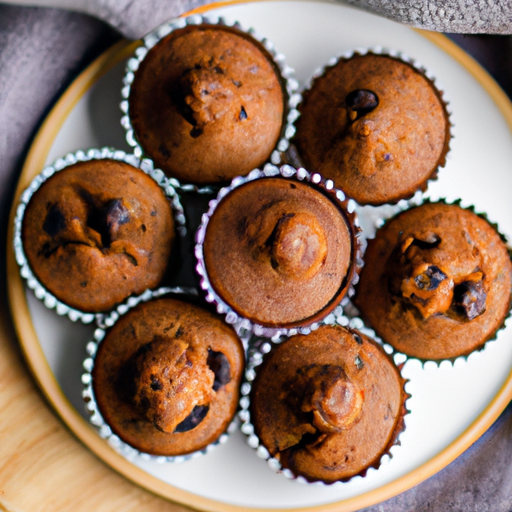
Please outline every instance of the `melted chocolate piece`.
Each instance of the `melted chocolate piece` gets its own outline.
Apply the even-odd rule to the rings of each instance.
[[[351,92],[346,96],[345,101],[349,111],[355,112],[355,116],[351,114],[351,119],[354,120],[358,119],[370,112],[378,106],[379,100],[376,94],[370,90],[362,89],[358,89]]]
[[[52,237],[56,236],[58,233],[66,228],[66,222],[65,217],[63,213],[57,204],[53,204],[50,208],[43,224],[43,229],[46,233]]]
[[[431,265],[423,272],[415,276],[414,280],[417,286],[420,290],[431,291],[436,290],[441,282],[447,279],[447,275],[443,272],[435,265]]]
[[[230,365],[228,360],[225,355],[221,352],[217,352],[210,349],[209,348],[208,353],[207,364],[214,373],[215,377],[213,385],[213,390],[216,391],[225,385],[231,380],[230,369]]]
[[[119,227],[129,222],[130,218],[129,212],[120,199],[112,199],[105,204],[100,208],[93,208],[90,213],[87,222],[88,226],[100,234],[103,247],[109,248]]]
[[[199,405],[195,406],[191,413],[180,423],[175,427],[174,433],[181,433],[189,431],[198,426],[203,420],[206,416],[209,410],[209,405]]]
[[[458,313],[466,317],[470,321],[485,312],[486,306],[486,299],[487,295],[481,281],[465,281],[455,287],[453,305]]]

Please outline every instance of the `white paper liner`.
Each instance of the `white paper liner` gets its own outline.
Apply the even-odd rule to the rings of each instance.
[[[438,93],[441,102],[447,115],[447,119],[449,134],[448,145],[446,154],[443,160],[425,181],[425,187],[428,187],[428,182],[437,180],[437,174],[440,168],[445,166],[446,160],[450,158],[450,142],[453,138],[453,129],[454,125],[451,121],[452,113],[449,107],[449,103],[446,99],[444,89],[432,72],[416,59],[410,57],[406,53],[380,46],[376,46],[367,48],[359,47],[330,58],[326,64],[316,69],[313,73],[306,81],[300,91],[301,95],[303,95],[314,86],[315,81],[319,78],[330,68],[336,65],[339,61],[346,60],[358,55],[372,54],[392,57],[410,65],[427,78],[432,84]],[[293,141],[286,155],[286,160],[291,163],[297,165],[303,165],[300,155],[294,145]],[[411,199],[411,197],[406,197],[400,200],[387,203],[381,206],[395,205],[398,202]],[[423,191],[419,190],[412,196],[416,198],[423,195]],[[359,206],[357,207],[374,208],[379,208],[379,206],[373,207],[370,205]],[[300,115],[300,110],[297,117],[297,119]],[[296,106],[300,108],[300,104]]]
[[[41,300],[48,309],[54,309],[59,316],[67,316],[74,322],[79,320],[85,324],[91,323],[95,318],[101,318],[103,312],[99,313],[84,312],[69,306],[55,297],[46,288],[38,279],[32,271],[24,252],[22,236],[22,226],[25,210],[34,193],[40,188],[42,184],[54,174],[76,163],[94,160],[111,159],[123,162],[140,169],[157,182],[163,190],[166,197],[170,200],[178,233],[183,237],[186,233],[186,223],[185,214],[178,195],[175,189],[161,170],[155,169],[152,161],[146,158],[142,159],[126,152],[107,147],[76,151],[58,159],[52,164],[45,167],[33,180],[21,195],[14,222],[14,235],[13,242],[16,260],[20,268],[20,274],[26,281],[29,288],[33,290],[36,297]]]
[[[143,38],[143,45],[137,48],[133,57],[128,60],[125,75],[123,79],[121,110],[123,114],[120,122],[126,132],[126,140],[133,149],[134,154],[141,158],[145,151],[137,138],[130,120],[129,103],[130,89],[140,64],[151,49],[162,39],[173,31],[192,25],[210,24],[231,27],[246,33],[262,45],[272,58],[280,71],[282,82],[288,96],[286,119],[286,123],[282,128],[280,138],[270,157],[270,162],[276,165],[283,163],[282,154],[289,148],[290,140],[295,133],[294,121],[300,116],[296,108],[302,98],[298,91],[299,85],[296,79],[294,70],[286,64],[284,55],[277,50],[272,42],[258,33],[252,28],[244,29],[239,22],[228,23],[223,17],[196,15],[173,19],[161,25],[152,31]],[[210,186],[201,187],[193,184],[183,184],[175,178],[170,178],[171,183],[177,190],[191,192],[208,193],[216,190],[220,187]]]
[[[388,221],[392,219],[400,213],[418,206],[429,203],[440,203],[450,205],[457,205],[464,209],[471,211],[486,221],[497,233],[505,244],[512,260],[512,248],[507,242],[506,238],[499,229],[497,224],[489,220],[486,213],[477,212],[474,205],[463,205],[463,200],[459,198],[450,202],[443,198],[433,200],[418,191],[411,200],[402,200],[394,205],[384,205],[379,207],[361,206],[356,207],[360,219],[364,219],[367,225],[363,232],[362,240],[365,251],[369,240],[374,239],[378,230]],[[423,368],[440,367],[449,363],[452,367],[466,365],[471,354],[485,350],[488,343],[496,340],[499,332],[507,326],[512,312],[512,302],[511,307],[503,322],[494,333],[481,347],[474,350],[468,354],[449,358],[435,360],[429,359],[422,359],[414,356],[410,356],[396,349],[388,343],[382,343],[387,353],[391,355],[396,364],[401,364],[411,360],[417,360]],[[345,308],[345,315],[349,318],[360,318],[362,314],[352,301]]]
[[[92,384],[92,372],[94,368],[95,357],[99,346],[106,334],[109,327],[113,326],[120,317],[138,305],[166,295],[198,297],[197,290],[193,288],[175,287],[163,287],[156,290],[146,290],[143,294],[129,298],[126,302],[116,307],[113,311],[97,320],[98,328],[94,331],[93,338],[86,345],[87,358],[83,361],[83,367],[85,371],[82,375],[81,380],[84,387],[82,394],[86,409],[89,414],[90,423],[94,426],[100,436],[107,441],[109,445],[131,462],[137,458],[154,461],[161,463],[178,463],[204,455],[214,449],[217,445],[226,443],[230,434],[238,428],[238,424],[236,415],[224,433],[220,435],[218,439],[201,450],[188,454],[177,456],[160,456],[139,451],[123,441],[113,432],[108,424],[104,419],[98,407]]]
[[[258,457],[264,459],[271,470],[278,474],[282,474],[285,478],[296,481],[301,484],[327,486],[341,486],[348,483],[340,481],[332,483],[327,483],[320,481],[309,482],[306,478],[294,474],[289,468],[282,468],[281,464],[276,458],[272,457],[255,432],[254,426],[251,422],[250,407],[250,396],[252,389],[252,383],[256,378],[258,366],[262,364],[265,355],[273,349],[273,345],[282,343],[297,333],[277,336],[271,340],[255,336],[251,339],[247,357],[246,369],[241,389],[240,409],[238,416],[240,423],[240,429],[247,437],[247,443],[256,453]],[[357,317],[350,318],[344,315],[340,311],[336,311],[323,321],[323,325],[340,325],[344,327],[357,330],[382,346],[385,352],[391,356],[393,348],[381,340],[371,328],[367,327],[361,318]],[[379,468],[369,467],[363,475],[354,475],[349,481],[364,479],[368,473],[376,471],[389,462],[400,446],[399,438],[405,429],[405,420],[404,427],[396,436],[394,443],[381,457],[379,463]],[[407,403],[411,397],[406,388],[409,380],[404,379],[404,419],[411,412],[407,407]],[[398,367],[400,363],[395,363]]]
[[[258,324],[240,315],[224,301],[214,289],[209,279],[204,259],[203,245],[209,220],[221,200],[234,189],[253,180],[277,176],[309,182],[323,189],[332,199],[336,198],[340,207],[348,212],[352,217],[354,233],[353,240],[356,245],[355,252],[356,256],[348,272],[353,272],[352,280],[348,285],[346,294],[340,300],[338,311],[342,311],[344,306],[348,304],[350,298],[355,292],[355,286],[359,279],[359,272],[364,263],[361,257],[361,246],[359,240],[360,229],[358,219],[355,213],[356,204],[352,199],[348,200],[342,191],[335,188],[332,180],[326,180],[317,173],[310,173],[303,168],[296,169],[288,165],[278,167],[270,163],[265,165],[263,169],[255,169],[246,176],[234,178],[230,185],[221,189],[216,198],[210,201],[208,211],[202,217],[202,221],[196,233],[195,257],[197,261],[196,270],[200,277],[200,288],[206,292],[206,301],[215,304],[218,313],[225,316],[225,321],[234,326],[240,336],[246,336],[250,334],[272,338],[295,333],[307,334],[318,327],[322,322],[312,322],[308,325],[304,321],[304,326],[296,327],[270,327]]]

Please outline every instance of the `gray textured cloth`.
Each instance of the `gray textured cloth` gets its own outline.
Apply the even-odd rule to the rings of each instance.
[[[334,0],[352,5],[415,27],[444,32],[462,33],[512,34],[512,0],[338,0]],[[105,21],[129,38],[138,38],[168,19],[201,5],[212,3],[215,0],[38,0],[37,4],[42,4],[64,6],[87,13]],[[10,0],[19,3],[29,3],[36,0]]]
[[[508,0],[416,0],[412,1],[396,0],[348,0],[347,3],[415,27],[444,32],[461,33],[484,33],[503,34],[512,33],[512,2]],[[213,0],[176,0],[172,1],[146,0],[87,0],[85,4],[87,12],[104,20],[119,30],[127,37],[140,37],[170,17],[174,17],[191,8],[211,2]]]
[[[393,20],[416,27],[436,31],[456,33],[469,33],[508,34],[512,33],[512,2],[507,0],[375,0],[347,0],[350,4],[369,10]]]

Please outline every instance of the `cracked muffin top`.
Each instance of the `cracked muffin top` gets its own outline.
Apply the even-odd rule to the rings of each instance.
[[[271,455],[296,476],[302,476],[308,480],[329,483],[348,480],[357,475],[364,475],[369,467],[379,467],[381,458],[395,442],[404,427],[405,402],[404,381],[392,359],[373,340],[356,331],[337,326],[324,325],[308,335],[297,335],[274,347],[256,370],[256,376],[250,396],[250,411],[255,433]]]
[[[346,293],[354,271],[354,253],[357,247],[352,226],[342,208],[313,186],[294,180],[282,178],[263,178],[248,182],[234,189],[221,200],[210,218],[206,229],[203,249],[205,266],[211,285],[223,300],[239,314],[261,325],[274,326],[287,326],[316,321],[318,315],[326,316]]]
[[[230,27],[204,24],[175,30],[154,46],[146,55],[135,74],[129,97],[129,115],[136,137],[144,152],[168,175],[185,182],[200,184],[211,184],[228,181],[238,175],[244,175],[268,160],[280,137],[283,122],[285,98],[278,69],[263,46],[244,32]]]
[[[512,265],[507,248],[495,228],[480,216],[455,204],[427,203],[399,214],[384,225],[369,242],[355,300],[362,314],[380,336],[397,350],[411,356],[427,360],[439,360],[466,355],[483,346],[502,325],[510,310],[512,287]]]
[[[446,108],[440,93],[429,78],[410,64],[386,55],[367,54],[339,60],[337,64],[326,69],[323,75],[316,79],[309,90],[303,93],[303,101],[299,108],[301,115],[296,123],[297,131],[294,141],[304,165],[309,171],[316,172],[334,181],[336,186],[359,203],[376,205],[395,202],[411,196],[419,189],[425,190],[429,179],[435,178],[438,167],[444,165],[450,137],[450,125]]]
[[[167,456],[184,455],[204,448],[216,440],[226,430],[233,418],[238,404],[240,382],[244,365],[244,349],[234,330],[215,315],[199,307],[174,298],[163,298],[141,304],[121,317],[107,333],[98,348],[93,371],[93,387],[99,409],[112,430],[124,441],[141,452]]]
[[[171,205],[158,184],[141,170],[123,162],[106,159],[81,162],[67,167],[50,177],[32,197],[26,209],[23,221],[22,234],[24,250],[30,266],[42,285],[58,299],[72,308],[87,312],[106,311],[132,294],[138,294],[157,285],[165,273],[175,234]]]

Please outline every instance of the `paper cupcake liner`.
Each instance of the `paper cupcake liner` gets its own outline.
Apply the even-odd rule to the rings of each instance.
[[[271,163],[277,165],[283,163],[283,154],[289,148],[290,140],[295,133],[294,121],[299,115],[296,108],[301,100],[301,96],[298,92],[299,85],[292,68],[286,64],[284,55],[278,52],[273,43],[252,28],[244,29],[239,22],[228,23],[223,17],[197,15],[173,19],[159,26],[143,38],[143,45],[136,49],[133,57],[128,60],[121,93],[122,101],[120,105],[122,113],[121,124],[126,132],[126,140],[133,149],[134,154],[139,157],[144,156],[144,149],[138,140],[131,123],[129,111],[129,100],[131,85],[135,77],[135,73],[149,51],[162,39],[174,31],[190,25],[198,25],[205,24],[231,27],[246,33],[263,46],[273,60],[280,72],[282,85],[287,94],[287,106],[286,119],[281,131],[281,136],[269,159]],[[221,187],[211,186],[202,187],[191,184],[184,184],[172,177],[172,183],[175,188],[180,191],[203,193],[210,193],[219,189]]]
[[[33,180],[21,195],[14,222],[14,237],[13,241],[16,260],[20,268],[20,274],[26,281],[29,288],[33,290],[36,297],[41,300],[48,309],[54,309],[58,315],[68,317],[74,322],[78,320],[86,324],[93,322],[95,318],[100,318],[104,312],[94,313],[84,312],[69,306],[55,297],[38,279],[30,267],[23,248],[22,231],[23,220],[26,208],[34,193],[40,188],[43,183],[57,172],[77,163],[93,160],[109,159],[124,162],[143,171],[157,182],[163,190],[166,197],[170,200],[178,233],[183,237],[186,233],[186,223],[185,214],[178,195],[175,189],[161,170],[155,169],[152,161],[148,159],[141,159],[132,154],[128,154],[123,151],[107,147],[76,151],[58,159],[52,164],[45,167]]]
[[[380,207],[372,207],[380,211],[381,215],[375,215],[368,224],[369,228],[365,233],[363,244],[365,248],[369,240],[375,238],[376,232],[388,222],[400,213],[424,204],[431,204],[440,203],[448,205],[456,205],[462,208],[470,211],[487,222],[496,232],[507,248],[511,261],[512,259],[512,248],[508,243],[506,236],[499,229],[498,224],[489,220],[487,214],[482,212],[478,212],[474,205],[463,206],[463,200],[459,198],[449,202],[445,198],[433,199],[425,197],[421,194],[417,194],[412,200],[402,200],[391,208],[385,210]],[[506,327],[509,321],[512,311],[512,299],[507,314],[492,336],[489,337],[481,346],[474,349],[470,353],[458,356],[439,359],[427,359],[414,356],[410,356],[398,350],[388,343],[383,342],[386,352],[392,356],[396,364],[404,364],[410,360],[418,360],[423,368],[435,366],[439,367],[443,364],[449,363],[452,367],[468,363],[468,359],[473,353],[483,351],[489,342],[495,341],[500,331]],[[365,317],[352,301],[345,309],[344,313],[349,319]],[[366,325],[372,328],[371,323],[365,319]],[[361,207],[364,209],[369,207]]]
[[[275,337],[272,341],[255,336],[251,340],[247,358],[246,369],[241,389],[240,410],[238,414],[241,432],[247,436],[247,443],[256,453],[258,457],[265,460],[270,469],[276,473],[281,474],[286,478],[302,484],[329,486],[340,486],[347,482],[364,478],[369,472],[376,471],[381,467],[388,464],[397,450],[400,446],[400,436],[406,427],[406,416],[411,413],[406,404],[412,395],[406,390],[409,380],[404,378],[401,374],[403,364],[395,364],[401,376],[403,393],[403,400],[401,414],[401,418],[398,422],[387,446],[380,458],[360,473],[349,478],[332,483],[327,483],[320,481],[311,482],[303,476],[295,474],[292,470],[283,467],[277,458],[272,457],[255,432],[255,428],[251,421],[250,404],[250,396],[252,389],[252,383],[256,377],[259,367],[263,362],[265,355],[272,350],[275,344],[281,344],[294,334]],[[333,314],[324,324],[337,324],[352,330],[357,330],[382,346],[385,353],[392,358],[392,347],[382,341],[371,328],[367,327],[361,318],[357,317],[349,318],[345,315]]]
[[[367,48],[356,48],[337,56],[333,57],[323,66],[316,69],[312,75],[305,83],[304,87],[300,91],[301,95],[305,96],[309,90],[313,87],[317,79],[323,76],[328,69],[333,67],[339,62],[344,60],[346,61],[356,56],[362,56],[368,54],[387,56],[403,62],[411,66],[426,78],[431,85],[442,105],[446,115],[448,127],[448,132],[444,147],[444,153],[436,167],[413,194],[402,198],[396,201],[390,201],[385,205],[392,205],[404,200],[410,199],[418,193],[422,193],[426,191],[428,187],[428,182],[437,180],[439,169],[445,166],[447,158],[450,158],[450,142],[453,138],[453,124],[451,120],[452,113],[449,109],[449,102],[444,98],[445,94],[444,89],[432,72],[416,59],[412,58],[403,52],[378,46]],[[304,166],[298,150],[292,138],[290,145],[285,154],[285,162],[295,166]],[[300,110],[296,118],[297,120],[300,115]],[[300,102],[296,107],[300,109]]]
[[[163,287],[156,290],[149,290],[138,296],[131,297],[124,303],[118,306],[109,314],[97,319],[97,328],[94,332],[93,337],[86,345],[87,356],[83,363],[83,367],[85,371],[82,375],[81,380],[84,387],[82,395],[89,418],[90,423],[94,426],[100,436],[107,441],[109,445],[126,458],[132,461],[137,458],[144,460],[155,461],[159,463],[170,462],[178,463],[201,456],[212,451],[217,445],[226,443],[230,434],[237,430],[238,426],[236,415],[224,433],[220,435],[218,439],[201,450],[188,454],[176,456],[169,456],[155,455],[139,451],[125,442],[113,432],[111,428],[102,416],[97,403],[92,384],[92,374],[94,367],[95,357],[99,346],[106,334],[108,329],[113,326],[120,317],[138,305],[167,295],[198,297],[197,290],[192,288],[174,287]]]
[[[195,257],[197,261],[196,270],[200,278],[200,286],[206,295],[206,301],[215,304],[219,314],[224,315],[227,323],[234,325],[240,336],[246,336],[252,334],[269,338],[273,338],[293,333],[307,334],[318,327],[322,320],[304,320],[290,327],[273,327],[259,324],[239,314],[220,297],[211,284],[204,260],[203,245],[209,220],[219,203],[225,196],[238,187],[253,180],[277,176],[285,178],[308,182],[319,188],[344,210],[349,224],[353,230],[352,264],[348,274],[348,282],[345,286],[347,291],[341,299],[334,300],[331,305],[326,307],[324,316],[328,316],[337,307],[339,312],[348,303],[350,298],[355,292],[355,286],[359,279],[359,273],[364,263],[362,259],[359,222],[355,212],[356,204],[353,200],[347,198],[341,190],[335,188],[332,180],[326,180],[317,173],[310,173],[302,168],[296,169],[288,165],[279,167],[267,163],[262,170],[256,169],[250,172],[247,176],[234,178],[230,185],[221,189],[218,194],[216,199],[211,200],[209,210],[202,217],[202,221],[196,233]]]

